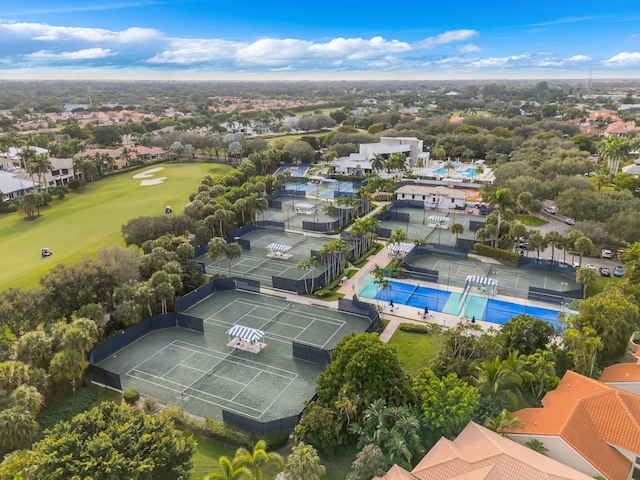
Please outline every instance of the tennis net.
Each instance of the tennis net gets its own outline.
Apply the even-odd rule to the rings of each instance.
[[[287,305],[274,316],[268,323],[264,325],[263,329],[266,329],[274,324],[289,310],[292,305],[290,302],[288,305]]]
[[[198,379],[195,381],[181,392],[181,396],[184,401],[186,399],[196,391],[199,391],[199,387],[203,385],[213,374],[221,365],[225,360],[234,354],[233,350],[232,352],[226,355],[217,362],[214,366]]]

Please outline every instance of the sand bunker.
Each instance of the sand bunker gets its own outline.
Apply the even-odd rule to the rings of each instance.
[[[167,178],[168,177],[162,177],[158,178],[149,180],[142,180],[140,183],[141,186],[145,186],[156,185],[163,183]]]
[[[140,173],[133,176],[134,179],[147,178],[153,177],[154,173],[155,173],[164,169],[164,167],[158,167],[156,168],[150,169]]]

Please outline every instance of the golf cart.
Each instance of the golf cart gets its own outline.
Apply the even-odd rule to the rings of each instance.
[[[48,248],[42,248],[42,257],[47,257],[52,255],[52,253],[50,249]]]
[[[172,209],[171,206],[165,206],[165,213],[168,213],[166,214],[172,213]]]

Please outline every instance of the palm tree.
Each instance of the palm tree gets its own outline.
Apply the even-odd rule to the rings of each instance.
[[[598,146],[598,150],[600,157],[606,160],[610,176],[613,177],[617,174],[622,160],[627,157],[630,151],[630,146],[629,142],[626,138],[618,137],[614,135],[610,135],[602,140]]]
[[[512,405],[516,405],[517,403],[519,389],[522,384],[522,378],[502,361],[498,355],[493,359],[486,359],[476,365],[473,380],[479,393],[484,396],[502,397]]]
[[[499,188],[489,193],[488,202],[493,205],[496,205],[498,213],[498,220],[496,230],[496,235],[499,237],[502,218],[508,215],[507,210],[513,206],[513,199],[510,190],[503,188]]]
[[[390,282],[388,278],[384,277],[384,273],[382,268],[376,264],[372,273],[375,276],[374,283],[376,286],[376,302],[379,307],[379,294],[380,290],[385,290],[390,288]]]
[[[287,461],[284,470],[285,477],[289,480],[319,480],[326,474],[326,467],[320,463],[321,461],[315,449],[311,446],[301,442],[292,448],[291,454],[287,457]]]
[[[532,211],[532,206],[534,199],[531,193],[527,192],[523,192],[518,195],[517,200],[517,204],[520,209],[525,215],[529,215]]]
[[[48,154],[36,154],[34,158],[31,163],[35,168],[38,177],[39,191],[42,192],[42,188],[43,180],[47,172],[49,172],[54,168],[47,155]]]
[[[394,230],[391,234],[387,242],[387,246],[398,243],[404,243],[408,241],[408,238],[407,233],[401,228],[399,227],[394,229]]]
[[[230,243],[226,245],[225,251],[225,255],[229,261],[229,277],[231,277],[231,271],[232,261],[236,259],[241,257],[243,249],[238,243]]]
[[[144,282],[136,284],[135,291],[135,297],[138,304],[142,307],[143,311],[148,309],[149,317],[153,315],[151,307],[153,299],[153,291],[148,283]]]
[[[372,169],[379,172],[380,171],[385,167],[385,160],[382,154],[375,154],[371,164]]]
[[[60,382],[67,380],[71,382],[73,391],[75,392],[76,383],[82,376],[88,365],[88,362],[83,354],[76,350],[65,349],[57,353],[53,358],[49,366],[49,372],[55,381]]]
[[[593,247],[592,241],[586,236],[583,236],[576,239],[574,244],[574,248],[580,256],[579,264],[581,268],[581,266],[583,255],[584,255],[592,251]]]
[[[544,236],[546,243],[552,247],[552,260],[555,259],[555,248],[562,249],[565,243],[565,239],[558,231],[552,230]]]
[[[595,270],[590,268],[579,268],[576,274],[576,281],[581,284],[582,288],[582,296],[584,300],[586,297],[586,292],[588,285],[595,283],[597,279],[597,275]]]
[[[267,444],[265,440],[259,440],[255,445],[251,453],[246,448],[241,448],[237,450],[234,458],[234,462],[237,461],[246,467],[251,473],[251,480],[262,480],[263,476],[263,469],[269,465],[277,465],[278,467],[282,467],[284,463],[282,457],[278,453],[272,452],[267,452]]]
[[[443,167],[447,172],[447,176],[450,176],[452,170],[455,170],[455,166],[454,165],[451,161],[447,161],[444,165]]]
[[[521,419],[515,416],[506,409],[503,409],[501,413],[495,418],[487,418],[484,426],[503,436],[506,436],[508,432],[518,429],[523,429],[524,425]]]
[[[235,460],[232,462],[225,456],[221,456],[218,460],[218,464],[220,471],[212,473],[206,476],[204,480],[230,480],[251,479],[251,471],[239,462]]]
[[[297,268],[303,270],[307,270],[303,277],[304,281],[305,277],[317,267],[318,262],[316,258],[311,256],[297,263]],[[305,281],[305,290],[308,295],[314,290],[314,282],[315,278],[312,277],[312,283],[310,292],[307,287],[307,283]]]
[[[484,173],[484,169],[482,165],[477,165],[473,170],[472,180],[477,176],[481,175]]]
[[[33,413],[34,415],[38,413],[43,405],[44,401],[44,397],[35,387],[31,386],[21,385],[14,390],[11,394],[11,400],[14,405],[24,409],[29,412]]]
[[[218,262],[223,254],[225,253],[227,244],[223,238],[219,237],[215,237],[208,242],[208,248],[207,257],[211,259],[214,263]],[[220,272],[220,265],[217,266]]]
[[[536,439],[532,439],[524,444],[525,446],[538,453],[547,456],[548,452],[548,450],[544,445],[543,443]]]
[[[13,450],[23,446],[32,439],[38,429],[38,424],[33,413],[25,409],[18,407],[14,407],[0,412],[0,446],[7,450]]]
[[[464,228],[462,224],[460,223],[453,223],[450,228],[450,232],[455,235],[456,245],[457,247],[458,239],[459,235],[463,233],[464,233]]]

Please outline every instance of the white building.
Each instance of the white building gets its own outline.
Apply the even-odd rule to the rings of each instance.
[[[37,183],[31,181],[27,179],[20,178],[17,174],[3,171],[0,171],[0,191],[10,199],[16,199],[30,192],[35,192],[37,189]]]
[[[451,209],[459,208],[465,208],[466,204],[467,194],[459,190],[442,186],[433,187],[415,184],[401,186],[395,191],[398,200],[408,199],[409,200],[417,200],[425,203],[425,208]]]

